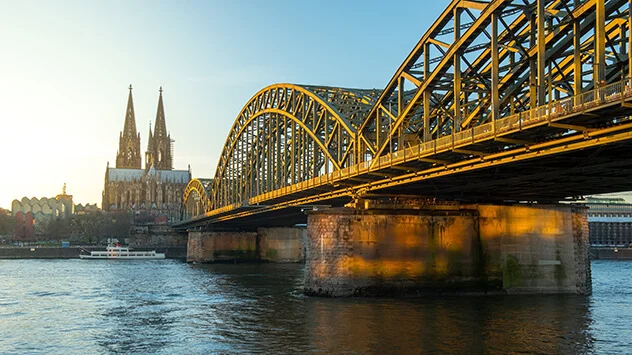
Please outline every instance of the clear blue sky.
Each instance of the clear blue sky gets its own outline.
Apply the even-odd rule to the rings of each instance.
[[[2,1],[0,5],[0,142],[3,151],[0,169],[0,207],[9,208],[12,199],[24,197],[51,197],[59,193],[64,182],[77,203],[100,203],[106,163],[114,164],[119,134],[123,127],[128,84],[133,84],[137,127],[141,134],[141,150],[145,151],[149,122],[155,120],[159,86],[163,85],[167,127],[175,141],[175,169],[186,169],[190,163],[194,177],[212,177],[228,131],[241,108],[252,95],[267,85],[283,82],[351,87],[382,88],[425,31],[447,4],[448,0],[400,2],[398,11],[392,3],[383,1],[72,1]]]
[[[146,149],[149,122],[155,120],[159,86],[163,85],[167,127],[175,141],[175,169],[186,169],[190,163],[194,177],[213,177],[220,152],[232,123],[246,101],[262,87],[280,82],[366,88],[383,88],[418,40],[448,4],[449,0],[392,2],[384,1],[103,1],[20,1],[0,0],[0,144],[2,151],[0,169],[0,207],[9,208],[12,199],[24,197],[51,197],[59,193],[64,182],[77,203],[100,203],[107,161],[114,165],[119,133],[123,127],[128,84],[133,84],[137,128],[141,134],[141,150]]]

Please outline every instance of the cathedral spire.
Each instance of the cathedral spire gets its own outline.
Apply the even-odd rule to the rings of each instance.
[[[148,150],[152,150],[155,166],[156,169],[163,170],[173,170],[172,149],[172,140],[166,129],[166,123],[163,102],[162,85],[159,90],[159,97],[154,132],[151,138],[152,139],[151,148],[148,145]]]
[[[147,146],[147,152],[153,152],[153,138],[151,122],[150,120],[149,125],[148,143]]]
[[[151,121],[150,120],[147,148],[145,155],[145,165],[146,171],[151,166],[154,152],[154,141],[152,131]]]
[[[130,83],[129,90],[128,100],[125,117],[124,130],[120,133],[119,144],[119,149],[117,154],[116,165],[117,168],[126,168],[137,169],[141,168],[140,136],[136,129],[132,92],[132,86]]]
[[[161,85],[159,92],[159,99],[156,117],[154,132],[154,137],[166,137],[167,135],[166,123],[165,118],[163,102],[163,98],[162,94],[163,90]]]
[[[135,121],[135,117],[133,101],[132,92],[132,86],[130,83],[129,90],[128,101],[127,105],[125,121],[124,126],[123,136],[128,137],[136,137],[137,134]]]

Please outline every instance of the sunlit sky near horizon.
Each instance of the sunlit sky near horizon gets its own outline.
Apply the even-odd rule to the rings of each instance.
[[[132,83],[137,127],[141,134],[141,152],[145,152],[150,121],[155,122],[159,86],[163,86],[167,128],[175,142],[175,169],[185,169],[190,164],[194,177],[213,177],[225,139],[236,116],[250,97],[265,86],[282,82],[365,88],[383,88],[421,36],[448,4],[448,0],[399,2],[397,12],[391,2],[379,1],[185,1],[0,1],[0,144],[3,148],[0,169],[0,207],[10,209],[11,201],[24,197],[52,197],[59,193],[65,182],[76,203],[101,203],[106,163],[115,164],[119,133],[123,129],[128,87]]]

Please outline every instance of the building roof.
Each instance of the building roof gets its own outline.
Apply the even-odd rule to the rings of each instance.
[[[162,182],[170,182],[187,184],[190,179],[190,174],[188,170],[164,170],[150,169],[147,171],[143,169],[132,169],[112,168],[108,168],[107,176],[109,181],[133,181],[138,180],[147,175],[153,175]]]
[[[628,204],[624,198],[606,197],[607,198],[595,197],[590,196],[586,198],[584,203],[591,204]]]
[[[92,204],[86,203],[85,206],[83,204],[79,204],[75,205],[75,209],[76,211],[91,210],[98,210],[98,207],[96,203]]]

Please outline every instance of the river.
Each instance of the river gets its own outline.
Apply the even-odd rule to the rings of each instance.
[[[362,298],[329,299],[306,297],[301,294],[303,266],[270,264],[192,265],[177,261],[0,260],[0,354],[56,353],[71,354],[128,353],[159,354],[258,353],[346,353],[350,354],[419,353],[512,353],[612,354],[632,352],[632,261],[593,261],[593,296],[480,296],[370,299]]]

